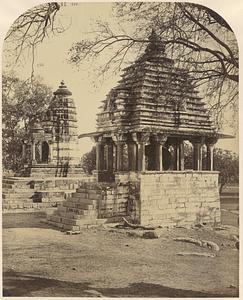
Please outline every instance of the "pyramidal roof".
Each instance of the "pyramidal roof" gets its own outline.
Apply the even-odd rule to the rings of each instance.
[[[144,54],[140,57],[131,65],[124,69],[117,86],[110,91],[104,101],[97,119],[97,128],[98,132],[105,132],[128,131],[132,132],[141,131],[145,131],[187,135],[210,135],[215,133],[215,128],[206,109],[205,104],[194,88],[192,83],[192,79],[189,75],[187,70],[175,67],[173,60],[166,57],[165,47],[153,30],[149,42]]]

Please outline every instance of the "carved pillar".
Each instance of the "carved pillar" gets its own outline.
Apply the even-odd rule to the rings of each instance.
[[[47,144],[49,145],[49,151],[48,158],[48,162],[51,162],[53,157],[53,144],[49,144],[51,143]]]
[[[194,148],[193,155],[193,167],[194,165],[193,169],[195,170],[199,170],[198,171],[202,170],[202,141],[194,141],[192,142],[193,144],[193,150]]]
[[[116,156],[117,162],[117,171],[123,171],[124,169],[123,159],[124,151],[124,147],[125,143],[122,141],[118,141],[116,142],[117,146],[117,158]]]
[[[40,141],[38,145],[39,153],[39,158],[41,164],[42,161],[42,144]]]
[[[148,141],[149,141],[150,135],[151,134],[143,132],[140,132],[136,133],[132,133],[132,135],[133,141],[137,143],[137,167],[138,171],[145,171],[145,146]]]
[[[112,172],[113,170],[113,144],[112,142],[108,144],[107,163],[107,167],[108,171]]]
[[[207,140],[206,138],[207,154],[207,170],[212,171],[213,171],[213,156],[214,146],[217,141],[217,138],[208,138]]]
[[[177,142],[173,144],[174,152],[174,170],[180,170],[180,158],[179,147],[179,143]]]
[[[178,170],[184,170],[184,141],[181,139],[177,139],[179,140],[174,141],[173,145],[174,153],[174,170],[180,171]]]
[[[100,142],[100,141],[96,143],[96,169],[97,171],[101,171],[104,170],[104,146],[103,142]]]
[[[167,136],[159,134],[155,136],[156,146],[155,147],[156,151],[156,170],[161,171],[163,171],[163,146],[165,143],[167,139]]]
[[[23,141],[22,146],[22,158],[24,162],[26,159],[26,145]]]
[[[184,160],[184,144],[183,139],[181,142],[180,140],[179,149],[179,168],[180,170],[184,170],[184,163],[185,165]]]
[[[128,145],[128,170],[132,171],[136,171],[137,169],[137,144],[134,142],[129,142]]]
[[[145,144],[147,143],[143,142],[138,142],[138,171],[145,171]]]
[[[35,151],[36,152],[35,146],[36,146],[34,139],[31,144],[31,159],[33,164],[37,163],[36,162],[36,158],[35,153],[36,155]]]

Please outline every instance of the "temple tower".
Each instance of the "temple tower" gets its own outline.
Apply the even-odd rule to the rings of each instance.
[[[80,161],[78,142],[76,110],[74,100],[71,98],[72,94],[64,83],[63,80],[58,89],[54,92],[54,96],[47,110],[42,119],[36,122],[31,129],[31,139],[29,146],[30,158],[26,157],[25,160],[29,165],[30,169],[29,176],[37,177],[45,175],[59,177],[77,176],[83,173],[79,165]],[[25,150],[28,147],[24,146]]]

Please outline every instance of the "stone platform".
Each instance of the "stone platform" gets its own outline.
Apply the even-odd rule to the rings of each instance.
[[[2,204],[3,212],[17,212],[23,210],[29,210],[38,209],[45,210],[46,208],[58,206],[61,202],[68,198],[73,193],[74,193],[79,186],[81,182],[89,181],[93,181],[94,177],[85,175],[85,176],[63,178],[61,177],[3,177],[2,188]]]
[[[50,224],[65,230],[79,231],[81,227],[90,224],[97,224],[97,222],[103,222],[107,219],[114,217],[125,216],[134,223],[138,223],[145,226],[167,226],[190,225],[201,223],[220,223],[220,205],[218,185],[218,172],[200,171],[169,171],[161,172],[149,171],[147,172],[131,172],[117,173],[115,176],[115,182],[109,183],[92,182],[81,183],[75,192],[63,202],[53,214],[48,217]]]

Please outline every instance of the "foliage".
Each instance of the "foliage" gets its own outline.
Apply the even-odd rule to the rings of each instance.
[[[239,183],[239,156],[236,154],[230,151],[221,149],[220,148],[216,148],[214,152],[214,170],[216,170],[220,172],[219,176],[220,190],[221,191],[224,186],[231,183]]]
[[[23,81],[12,75],[3,75],[2,82],[3,91],[2,98],[2,116],[3,130],[2,134],[3,154],[2,152],[3,160],[3,165],[5,169],[17,170],[21,164],[21,157],[22,141],[28,139],[29,139],[29,130],[32,124],[41,117],[52,97],[51,89],[39,81],[40,79],[35,78],[31,81]]]
[[[214,148],[214,169],[215,171],[219,171],[219,176],[220,192],[224,186],[231,183],[238,183],[239,181],[239,156],[231,151],[218,148]],[[188,169],[192,169],[193,167],[193,150],[191,145],[187,144],[185,146],[185,168]],[[205,171],[206,167],[206,151],[203,151],[203,168]]]
[[[84,154],[81,159],[81,165],[85,172],[89,174],[91,174],[94,169],[95,171],[96,167],[96,148],[97,147],[93,146],[90,152]]]
[[[119,71],[124,64],[130,59],[135,59],[134,52],[138,57],[148,44],[152,28],[155,31],[161,43],[165,45],[167,56],[174,59],[176,67],[184,68],[189,71],[188,75],[192,77],[195,87],[200,88],[201,93],[206,97],[210,105],[212,111],[217,117],[215,121],[219,122],[223,109],[233,103],[237,108],[238,92],[238,48],[236,39],[231,28],[224,19],[215,12],[208,8],[197,4],[176,2],[175,3],[151,2],[122,2],[114,4],[114,12],[116,12],[119,24],[117,29],[107,23],[97,22],[97,30],[91,33],[90,39],[84,39],[75,43],[70,50],[70,62],[77,66],[88,59],[95,60],[102,54],[104,58],[101,73],[103,75],[109,71],[114,72],[114,70]],[[227,92],[227,97],[222,96]]]

